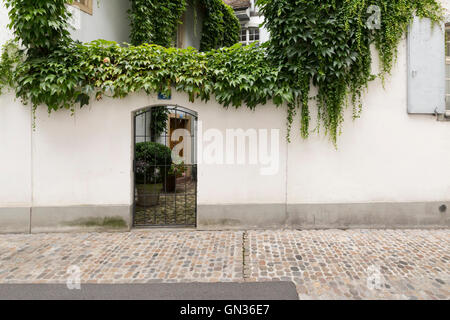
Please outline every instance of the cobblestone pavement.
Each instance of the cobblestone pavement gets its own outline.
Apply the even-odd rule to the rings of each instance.
[[[450,230],[423,231],[419,230],[391,231],[355,230],[351,231],[329,230],[327,231],[317,231],[249,232],[247,244],[248,265],[246,269],[249,281],[290,280],[296,284],[300,299],[450,299]]]
[[[68,276],[67,270],[72,266],[80,267],[82,283],[206,282],[241,281],[292,281],[296,284],[300,299],[450,299],[450,230],[415,230],[381,231],[377,230],[277,231],[170,231],[166,230],[154,231],[137,230],[130,233],[37,234],[33,235],[0,235],[0,283],[65,283]]]
[[[68,276],[67,271],[70,266],[80,267],[82,283],[179,282],[208,282],[239,281],[242,277],[242,232],[148,231],[147,232],[116,233],[56,234],[19,235],[0,236],[0,283],[65,283]]]

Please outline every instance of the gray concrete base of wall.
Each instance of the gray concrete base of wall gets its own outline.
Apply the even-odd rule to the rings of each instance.
[[[276,228],[297,229],[328,229],[335,228],[339,229],[358,228],[380,229],[395,228],[450,228],[450,202],[409,202],[407,203],[364,203],[342,204],[278,204],[218,205],[199,205],[198,210],[198,228],[207,230],[216,229],[272,229]]]
[[[413,202],[409,203],[366,203],[344,204],[263,204],[229,205],[198,205],[198,230],[269,229],[328,229],[335,228],[339,229],[358,228],[380,229],[393,228],[450,228],[450,202]],[[101,231],[127,231],[131,229],[132,223],[132,206],[126,205],[116,205],[114,206],[84,206],[62,207],[32,207],[0,208],[0,233],[78,232]]]
[[[13,207],[11,208],[7,207],[5,208],[0,208],[0,233],[30,233],[30,207]]]
[[[79,206],[57,207],[7,208],[0,208],[0,233],[28,233],[57,232],[115,231],[127,231],[131,229],[132,223],[132,207],[128,205],[117,205],[113,206]]]

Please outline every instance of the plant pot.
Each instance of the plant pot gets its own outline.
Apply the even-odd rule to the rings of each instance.
[[[160,191],[161,193],[162,185],[160,184],[138,184],[137,186],[136,184],[137,194],[137,205],[141,207],[148,207],[155,206],[159,205]]]
[[[176,175],[167,175],[165,180],[164,187],[164,191],[168,193],[172,193],[175,192],[176,186]]]

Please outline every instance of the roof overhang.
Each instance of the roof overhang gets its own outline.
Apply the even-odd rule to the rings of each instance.
[[[250,20],[251,15],[250,8],[247,8],[243,9],[235,9],[235,14],[240,21],[246,21]]]

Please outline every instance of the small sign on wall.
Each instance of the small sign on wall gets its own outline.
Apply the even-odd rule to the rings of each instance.
[[[159,94],[158,92],[158,100],[171,100],[171,95],[166,95],[160,92]]]

